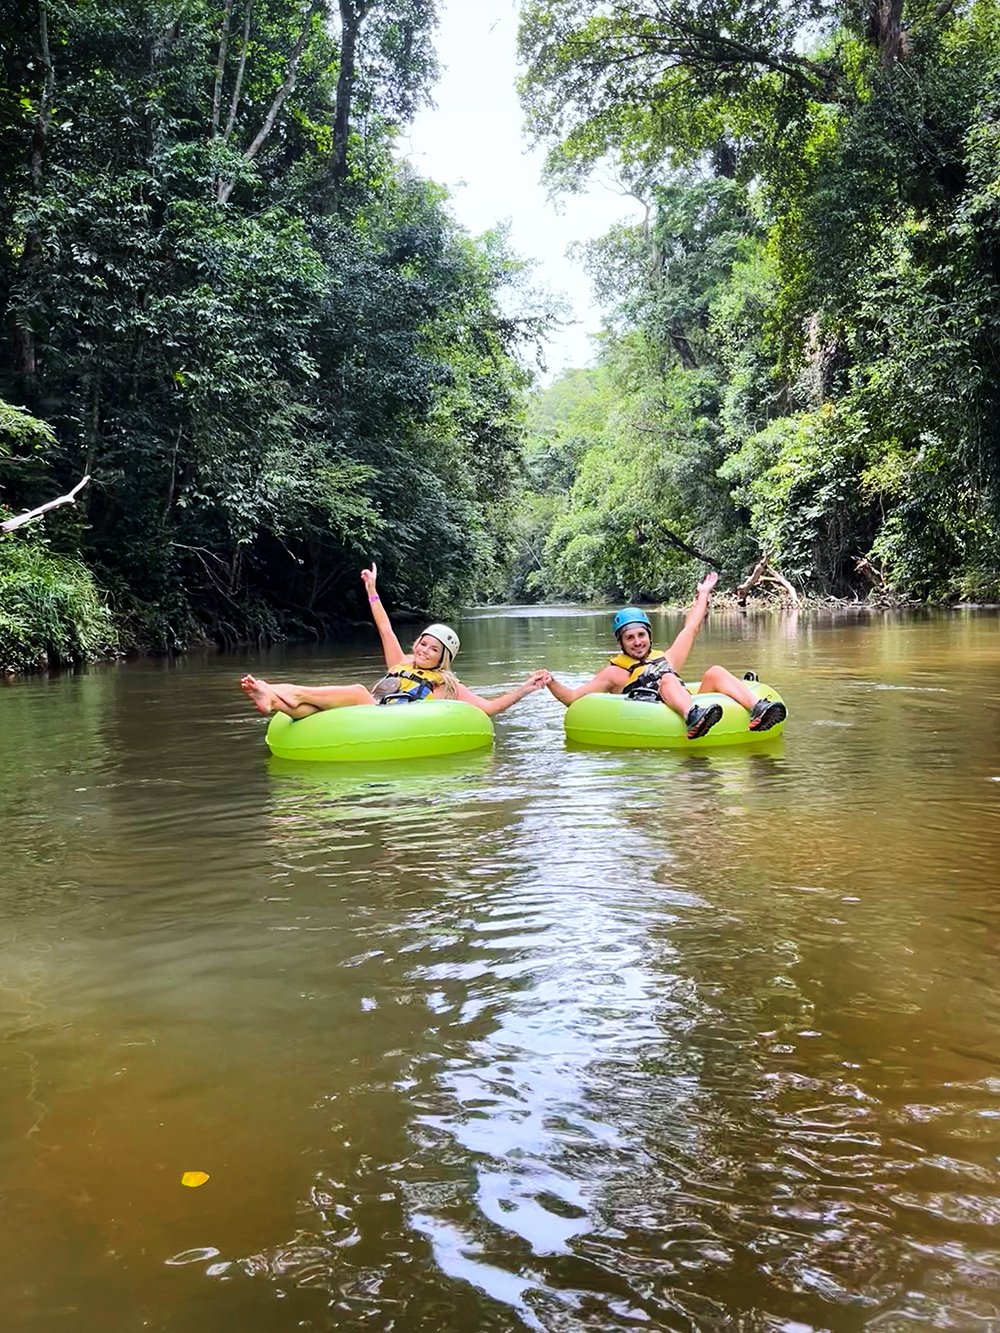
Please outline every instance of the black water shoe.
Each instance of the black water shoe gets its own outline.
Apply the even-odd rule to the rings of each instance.
[[[723,716],[723,707],[717,703],[706,706],[693,705],[686,717],[687,739],[695,739],[703,737]]]
[[[765,732],[784,721],[787,716],[787,710],[784,704],[779,701],[761,698],[755,704],[750,714],[749,729],[755,732]]]

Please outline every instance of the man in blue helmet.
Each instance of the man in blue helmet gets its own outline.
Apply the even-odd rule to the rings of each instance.
[[[688,657],[697,634],[707,614],[710,594],[719,576],[712,571],[698,584],[696,596],[679,632],[666,652],[652,648],[651,623],[645,612],[633,606],[617,612],[611,624],[621,651],[610,657],[609,664],[586,683],[574,689],[551,677],[546,688],[566,706],[587,693],[620,693],[635,700],[666,704],[686,722],[688,739],[701,738],[723,717],[720,704],[696,705],[678,674]],[[786,708],[780,701],[759,698],[746,682],[716,664],[703,673],[699,693],[719,692],[732,698],[749,712],[749,730],[765,732],[786,718]]]

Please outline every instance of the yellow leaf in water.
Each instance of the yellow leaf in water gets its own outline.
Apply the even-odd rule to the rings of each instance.
[[[181,1180],[181,1184],[186,1187],[195,1188],[201,1186],[210,1179],[209,1174],[202,1171],[187,1171],[182,1174]]]

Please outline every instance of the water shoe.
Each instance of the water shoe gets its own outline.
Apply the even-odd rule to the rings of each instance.
[[[766,732],[786,719],[787,713],[785,705],[779,701],[761,698],[755,704],[750,714],[749,729],[755,732]]]
[[[705,706],[693,705],[686,717],[687,739],[695,739],[703,737],[723,717],[723,709],[718,703]]]

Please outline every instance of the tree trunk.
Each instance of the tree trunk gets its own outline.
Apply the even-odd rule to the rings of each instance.
[[[275,95],[260,129],[251,144],[244,152],[244,157],[248,162],[254,159],[272,131],[279,112],[296,85],[298,64],[307,41],[313,18],[325,0],[312,0],[303,21],[302,29],[288,59],[285,79]],[[227,203],[236,184],[234,180],[219,181],[217,189],[218,202]]]
[[[225,0],[225,4],[221,29],[213,92],[211,127],[213,139],[218,137],[221,119],[222,94],[228,49],[233,0]]]
[[[698,361],[690,342],[683,328],[678,321],[674,321],[670,328],[669,333],[670,340],[682,366],[686,370],[693,370],[698,368]]]
[[[341,46],[333,131],[333,152],[328,178],[332,185],[338,185],[346,178],[348,149],[350,130],[350,117],[354,83],[356,74],[357,44],[364,19],[370,8],[370,0],[338,0],[341,19]]]
[[[247,0],[242,39],[241,53],[226,124],[222,137],[224,142],[228,142],[235,122],[242,90],[249,44],[252,10],[252,0]]]
[[[888,68],[907,54],[907,39],[902,27],[903,0],[870,0],[868,27],[870,37],[879,50],[883,67]]]
[[[38,11],[39,16],[37,53],[44,73],[42,93],[33,129],[30,158],[30,173],[35,193],[41,193],[44,163],[54,90],[54,72],[49,41],[46,0],[40,0]],[[27,377],[33,377],[37,371],[37,359],[34,334],[29,315],[26,311],[20,316],[14,315],[12,337],[16,372]],[[37,233],[30,229],[26,232],[18,267],[17,286],[25,297],[30,299],[41,257],[41,247]]]

